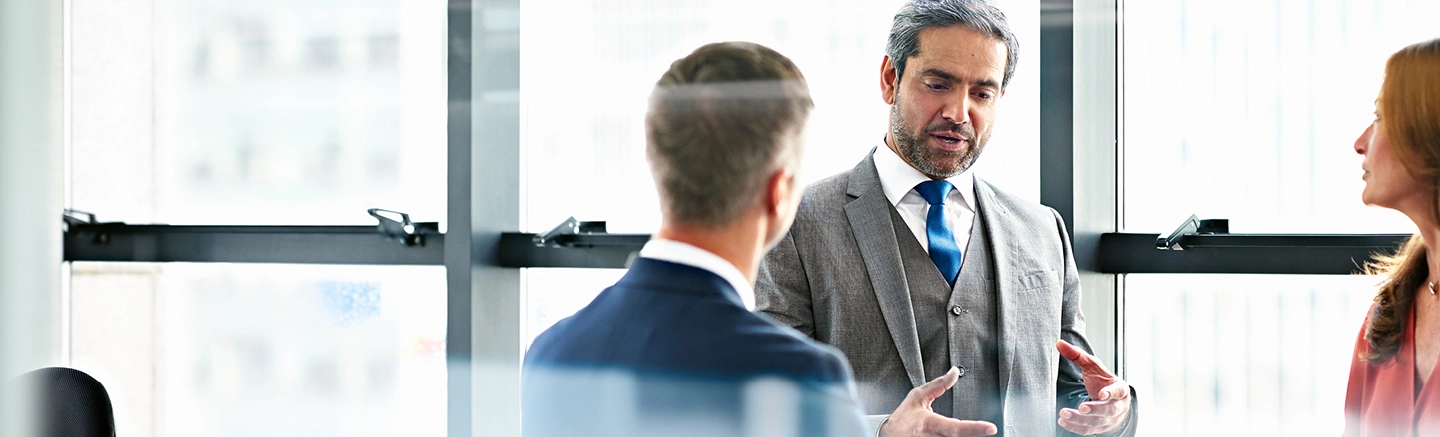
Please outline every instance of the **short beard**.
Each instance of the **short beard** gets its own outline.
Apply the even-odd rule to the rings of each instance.
[[[989,137],[988,133],[982,138],[978,138],[974,129],[969,123],[955,124],[942,121],[926,127],[920,134],[920,138],[911,134],[913,130],[901,115],[897,104],[891,106],[892,137],[901,156],[923,174],[933,178],[948,178],[962,173],[970,168],[981,153]],[[958,152],[949,152],[936,150],[928,146],[928,136],[938,132],[950,132],[966,140],[970,147]]]

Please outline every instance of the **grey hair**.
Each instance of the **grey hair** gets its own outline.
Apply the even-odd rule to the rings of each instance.
[[[909,0],[895,15],[888,41],[886,51],[896,69],[897,80],[902,76],[908,59],[919,54],[919,33],[926,28],[960,25],[986,34],[1003,43],[1007,49],[1007,61],[1001,89],[1005,88],[1012,77],[1018,60],[1018,41],[1010,28],[1004,13],[987,0]]]
[[[785,166],[798,167],[802,145],[793,140],[803,129],[813,105],[804,77],[790,59],[762,45],[745,42],[711,43],[676,61],[655,85],[646,119],[647,155],[666,221],[706,226],[720,226],[734,222],[758,202],[771,173]]]

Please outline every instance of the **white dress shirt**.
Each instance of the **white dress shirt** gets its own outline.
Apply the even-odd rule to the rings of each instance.
[[[646,243],[638,255],[642,257],[685,265],[708,271],[717,275],[728,282],[737,292],[747,310],[754,311],[755,307],[755,300],[753,284],[730,262],[713,253],[698,247],[678,241],[655,238]]]
[[[926,225],[930,204],[913,188],[920,183],[931,179],[912,167],[882,142],[874,153],[874,161],[883,191],[888,200],[895,207],[922,247],[928,252]],[[955,187],[948,195],[945,201],[945,219],[956,241],[956,247],[960,248],[962,255],[968,250],[968,243],[976,212],[973,174],[968,169],[958,175],[946,179]]]

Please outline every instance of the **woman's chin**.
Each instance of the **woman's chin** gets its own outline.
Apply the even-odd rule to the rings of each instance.
[[[1361,199],[1362,203],[1367,206],[1394,209],[1393,207],[1387,204],[1381,202],[1370,195],[1362,194]]]

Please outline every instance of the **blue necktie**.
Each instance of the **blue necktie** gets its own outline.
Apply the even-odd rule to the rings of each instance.
[[[947,181],[941,180],[930,180],[919,183],[915,189],[930,205],[926,220],[927,237],[930,257],[948,283],[953,287],[961,268],[962,260],[962,254],[950,229],[946,223],[945,216],[945,200],[949,192],[955,187]]]

